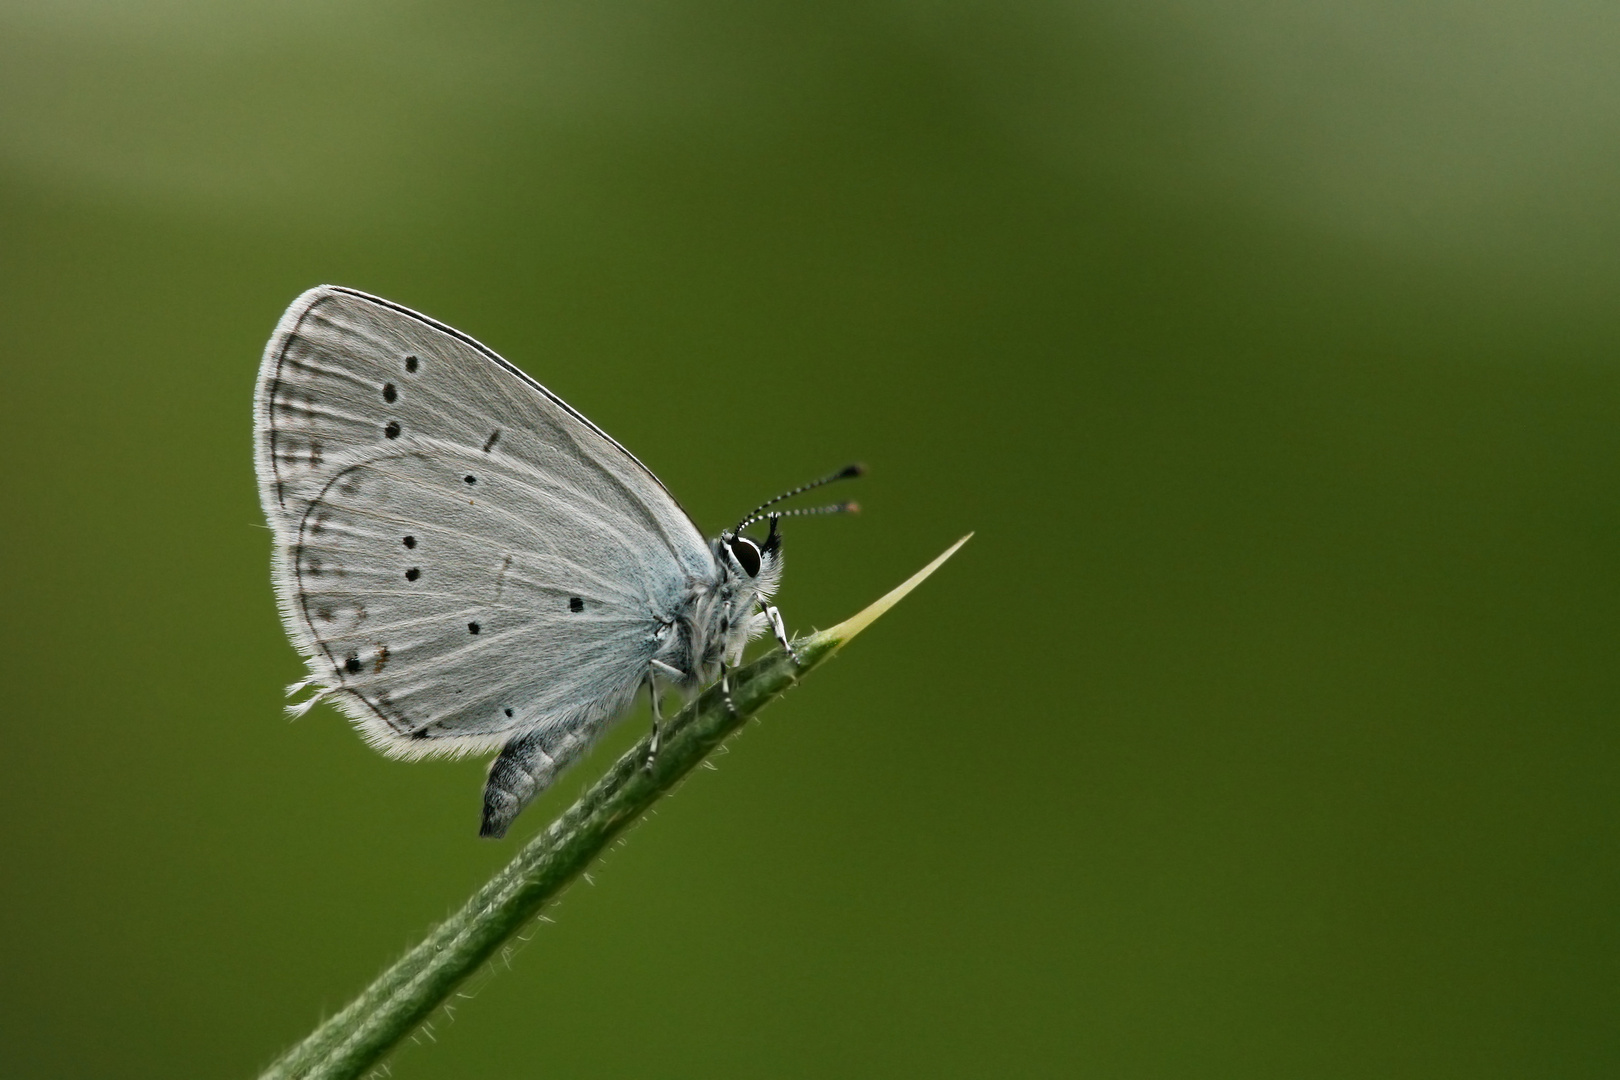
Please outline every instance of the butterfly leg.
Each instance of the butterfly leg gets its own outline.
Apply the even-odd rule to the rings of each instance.
[[[723,699],[730,714],[735,718],[738,713],[731,692],[729,677],[730,667],[722,660],[720,683]]]
[[[775,606],[767,604],[762,600],[758,600],[759,608],[766,616],[770,622],[774,636],[796,665],[800,664],[800,660],[787,635],[784,624],[779,611]]]
[[[651,740],[643,767],[646,771],[650,772],[659,750],[661,741],[661,722],[660,697],[653,673],[649,670],[646,680],[651,704],[652,722]]]

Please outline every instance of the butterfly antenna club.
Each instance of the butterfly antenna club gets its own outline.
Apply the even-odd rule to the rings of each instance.
[[[760,520],[802,516],[811,516],[841,513],[860,513],[860,505],[852,500],[840,503],[811,508],[800,508],[755,515],[741,522],[734,531],[738,531]]]
[[[783,501],[834,482],[863,475],[866,470],[863,464],[853,463],[833,473],[780,494],[754,508],[735,528],[736,532],[767,516],[761,512]],[[809,510],[799,510],[783,512],[775,516],[796,516],[806,514],[845,512],[858,512],[859,506],[851,502]]]

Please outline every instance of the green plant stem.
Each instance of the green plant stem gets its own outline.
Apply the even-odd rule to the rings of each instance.
[[[587,867],[623,831],[742,724],[828,658],[941,565],[969,538],[964,537],[912,578],[845,622],[795,642],[797,665],[783,651],[772,652],[731,674],[733,713],[717,686],[703,693],[666,725],[659,753],[650,768],[643,767],[649,747],[645,739],[616,762],[605,775],[482,887],[463,907],[442,922],[347,1005],[269,1067],[260,1080],[350,1080],[374,1064],[448,998],[450,994]]]

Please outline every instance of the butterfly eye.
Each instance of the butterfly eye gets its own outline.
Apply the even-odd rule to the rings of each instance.
[[[745,537],[732,537],[727,542],[733,556],[744,571],[751,577],[757,576],[761,568],[761,557],[759,549],[752,541]]]

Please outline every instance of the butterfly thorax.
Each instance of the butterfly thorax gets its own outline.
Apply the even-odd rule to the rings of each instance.
[[[678,682],[689,687],[705,686],[719,677],[722,668],[739,665],[746,644],[766,631],[770,623],[761,609],[778,588],[782,566],[779,540],[762,549],[752,541],[723,534],[711,543],[716,572],[712,578],[693,582],[679,610],[659,630],[660,645],[655,659],[687,675]]]

